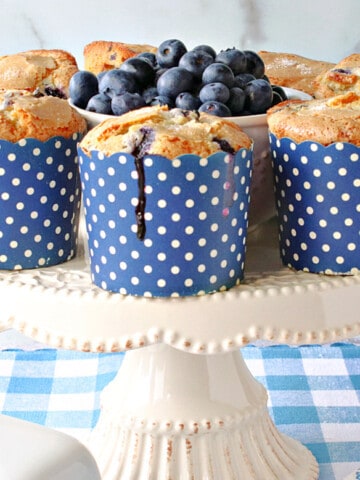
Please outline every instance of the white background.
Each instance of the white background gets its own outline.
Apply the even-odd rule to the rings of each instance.
[[[157,47],[164,39],[179,38],[190,48],[198,44],[208,43],[218,50],[234,46],[241,49],[280,51],[296,53],[313,58],[336,62],[348,54],[360,51],[360,0],[154,0],[88,0],[84,1],[74,0],[0,0],[1,23],[0,36],[0,55],[38,48],[59,48],[67,50],[76,56],[80,69],[83,65],[83,47],[94,40],[110,40],[131,43],[149,43]]]

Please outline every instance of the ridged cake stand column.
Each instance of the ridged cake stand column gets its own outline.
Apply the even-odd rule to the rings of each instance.
[[[244,283],[225,292],[199,297],[152,299],[111,294],[96,287],[90,281],[89,269],[83,251],[74,259],[62,265],[35,270],[8,272],[0,271],[0,326],[13,327],[41,342],[60,348],[102,352],[128,351],[117,376],[103,392],[100,418],[89,439],[89,445],[100,467],[104,480],[313,480],[318,477],[318,467],[311,453],[298,442],[281,434],[275,427],[268,413],[266,392],[248,371],[239,349],[250,342],[261,339],[293,344],[330,342],[360,334],[360,322],[354,313],[360,292],[360,275],[331,277],[292,271],[282,266],[279,257],[276,223],[272,222],[250,232]]]
[[[155,345],[127,353],[117,377],[103,393],[101,417],[90,438],[90,447],[97,459],[104,480],[171,480],[238,480],[243,479],[310,480],[318,478],[318,467],[311,453],[299,443],[280,434],[270,418],[267,408],[267,393],[261,384],[254,380],[247,368],[239,352],[210,355],[199,355],[185,353],[166,345]]]

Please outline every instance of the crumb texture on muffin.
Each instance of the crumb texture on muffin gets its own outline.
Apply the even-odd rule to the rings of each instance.
[[[147,52],[151,52],[155,53],[157,49],[156,47],[146,44],[127,44],[129,43],[111,41],[97,40],[85,45],[83,53],[84,57],[84,69],[96,74],[108,70],[119,67],[124,61],[140,53]]]
[[[16,142],[24,138],[33,138],[43,141],[55,136],[61,136],[69,139],[75,132],[85,133],[87,127],[86,122],[78,112],[69,105],[67,101],[54,96],[36,96],[27,91],[21,90],[0,90],[0,138],[12,142]]]
[[[308,101],[294,101],[284,102],[268,110],[267,117],[270,131],[279,138],[287,137],[298,143],[307,140],[314,141],[326,146],[336,142],[348,142],[360,147],[360,96],[353,92],[348,92],[347,94],[335,96],[328,99],[316,99]]]
[[[258,53],[264,61],[265,67],[265,73],[273,84],[300,90],[313,96],[314,94],[314,83],[317,76],[334,67],[334,64],[329,62],[307,58],[296,54],[279,52],[259,51]]]
[[[103,122],[88,132],[81,143],[82,150],[88,154],[92,151],[101,151],[106,157],[118,152],[128,153],[138,155],[140,150],[142,155],[149,154],[160,155],[173,159],[184,154],[193,154],[206,157],[219,151],[233,153],[243,148],[250,148],[253,142],[238,125],[225,119],[204,113],[200,113],[193,111],[186,111],[179,109],[169,109],[163,106],[147,107],[129,112],[119,117],[114,117]]]
[[[0,57],[0,89],[24,89],[34,92],[37,88],[41,93],[68,98],[68,87],[72,75],[78,71],[77,63],[74,57],[66,51],[58,49],[50,50],[41,49],[39,50],[31,50],[10,55]]]
[[[314,82],[314,94],[315,98],[328,98],[339,94],[343,94],[350,91],[360,94],[360,53],[355,53],[346,57],[333,67],[319,75]]]

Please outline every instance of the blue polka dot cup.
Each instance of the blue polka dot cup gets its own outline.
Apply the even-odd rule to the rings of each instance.
[[[197,295],[228,289],[238,284],[243,279],[248,219],[250,181],[252,172],[252,150],[242,149],[233,156],[220,151],[206,159],[194,155],[184,155],[174,160],[154,155],[145,156],[143,160],[143,172],[139,171],[131,154],[118,153],[105,158],[101,152],[94,151],[89,158],[79,147],[79,163],[83,194],[92,281],[102,289],[123,294],[161,297]],[[143,206],[143,215],[141,220],[141,206]]]
[[[359,272],[360,266],[360,148],[348,143],[335,143],[325,147],[319,143],[308,141],[296,143],[288,138],[279,139],[270,133],[270,139],[273,161],[276,202],[279,224],[280,253],[283,263],[292,269],[331,275],[340,274],[354,274]]]
[[[54,137],[44,142],[34,139],[23,139],[16,143],[0,140],[0,269],[12,270],[31,269],[59,264],[71,259],[76,254],[77,233],[81,195],[77,153],[78,134],[74,134],[72,138]]]

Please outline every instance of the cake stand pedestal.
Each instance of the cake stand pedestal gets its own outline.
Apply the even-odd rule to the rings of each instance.
[[[268,414],[266,390],[250,374],[239,352],[210,355],[199,355],[186,353],[163,344],[131,351],[126,356],[117,377],[103,393],[101,419],[90,437],[90,448],[96,457],[104,479],[222,479],[315,479],[319,476],[316,462],[310,452],[297,442],[280,434],[276,429]]]
[[[266,391],[251,375],[242,358],[239,348],[259,339],[292,344],[329,342],[360,334],[360,323],[353,318],[353,309],[360,292],[360,276],[330,277],[291,271],[281,266],[278,251],[276,223],[272,221],[252,231],[249,236],[245,282],[241,285],[228,291],[200,297],[150,299],[112,294],[91,285],[87,261],[81,251],[76,259],[57,267],[22,272],[0,272],[0,294],[3,301],[0,322],[40,341],[56,347],[101,352],[128,351],[116,377],[103,392],[100,418],[89,439],[89,446],[98,463],[104,480],[264,480],[315,480],[318,476],[318,466],[312,454],[298,442],[281,434],[274,425],[268,413]]]

